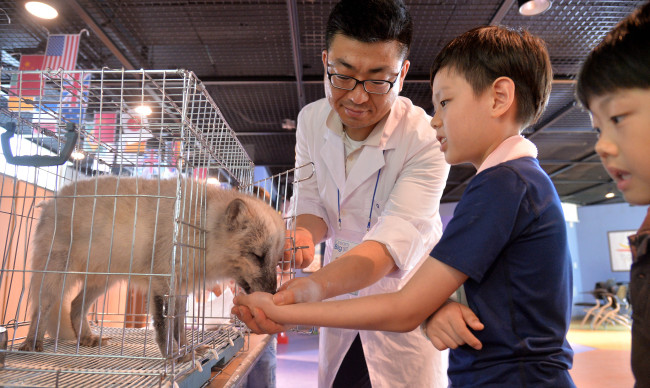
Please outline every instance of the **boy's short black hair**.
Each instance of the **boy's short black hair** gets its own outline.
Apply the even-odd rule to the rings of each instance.
[[[551,89],[553,75],[549,56],[543,41],[524,30],[519,30],[498,26],[484,26],[470,30],[449,42],[436,57],[431,68],[430,79],[431,85],[436,74],[445,67],[456,72],[468,81],[476,95],[480,95],[498,78],[504,76],[512,79],[515,85],[515,99],[517,103],[517,121],[525,127],[537,121],[545,109]]]
[[[585,108],[589,109],[588,103],[589,99],[622,89],[640,88],[645,89],[650,88],[650,1],[632,13],[607,34],[603,41],[591,51],[583,65],[578,77],[576,89],[576,97]]]
[[[401,45],[404,60],[408,55],[413,35],[413,22],[409,11],[401,0],[342,0],[331,10],[326,28],[326,47],[328,51],[335,35],[340,34],[367,43],[390,41],[398,41]]]

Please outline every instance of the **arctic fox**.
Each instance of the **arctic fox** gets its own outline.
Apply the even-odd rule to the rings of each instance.
[[[63,187],[53,198],[39,204],[42,210],[32,241],[32,277],[30,289],[31,320],[29,330],[20,350],[43,351],[43,339],[46,331],[53,337],[78,340],[82,346],[97,346],[106,339],[92,334],[87,318],[89,306],[113,284],[124,279],[150,294],[157,342],[164,357],[173,357],[186,344],[184,327],[185,299],[181,297],[169,298],[173,288],[173,295],[185,295],[200,287],[209,286],[224,278],[232,278],[248,293],[256,291],[276,292],[276,266],[283,253],[285,229],[281,216],[269,205],[258,199],[246,194],[184,179],[180,183],[182,199],[178,219],[174,219],[178,180],[156,180],[139,178],[106,176],[82,181]],[[166,316],[171,308],[175,309],[174,327],[168,329]],[[80,284],[82,289],[73,299],[69,289]],[[175,227],[177,239],[173,241]],[[59,325],[60,306],[62,311]]]

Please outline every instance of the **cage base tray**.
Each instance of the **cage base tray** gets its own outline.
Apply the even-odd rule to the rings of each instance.
[[[102,337],[111,338],[110,343],[99,348],[79,347],[73,341],[61,341],[57,344],[51,339],[45,339],[43,353],[13,351],[18,345],[6,351],[4,367],[0,367],[0,387],[172,387],[187,388],[201,386],[210,379],[212,366],[227,364],[244,345],[244,340],[240,332],[231,327],[201,332],[188,330],[188,343],[204,343],[212,350],[196,358],[196,362],[174,363],[161,357],[153,331],[144,329],[124,329],[106,328],[102,329]]]

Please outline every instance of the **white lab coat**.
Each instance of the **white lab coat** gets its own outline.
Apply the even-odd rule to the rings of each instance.
[[[405,284],[415,268],[425,259],[442,234],[442,225],[439,214],[439,204],[449,170],[435,133],[429,124],[430,118],[422,109],[413,105],[407,98],[398,96],[388,117],[381,121],[367,139],[347,179],[345,175],[344,150],[340,121],[325,98],[305,107],[299,114],[297,126],[296,168],[313,161],[315,168],[314,176],[300,184],[297,205],[297,214],[311,214],[322,218],[329,225],[324,260],[325,265],[331,261],[333,243],[339,233],[338,220],[337,187],[340,192],[341,218],[341,230],[357,231],[359,241],[372,240],[385,244],[400,269],[360,292],[359,296],[396,291]],[[447,387],[447,352],[439,352],[421,334],[418,329],[408,333],[394,333],[375,331],[359,331],[372,384],[374,388],[389,387]],[[354,330],[324,328],[321,332],[319,348],[319,387],[330,387],[348,349],[358,332]],[[374,186],[377,185],[370,231],[366,233]],[[312,169],[299,169],[295,180],[308,176]],[[343,295],[335,299],[344,299],[355,296]],[[376,175],[381,168],[379,182]]]

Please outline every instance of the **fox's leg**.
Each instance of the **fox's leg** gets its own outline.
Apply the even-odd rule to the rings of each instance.
[[[158,295],[154,295],[153,299],[154,307],[154,315],[153,313],[154,326],[156,334],[156,339],[163,357],[167,357],[175,354],[178,350],[178,346],[173,336],[168,330],[168,320],[167,322],[168,306],[164,296]]]
[[[60,305],[59,301],[61,297],[62,283],[63,275],[59,273],[53,273],[33,272],[31,280],[29,297],[31,312],[31,319],[29,329],[25,339],[18,350],[43,352],[43,340],[47,327],[48,329],[50,315],[52,308]],[[59,265],[51,265],[47,270],[55,271],[59,269],[60,264],[65,263],[67,256],[67,252],[51,252],[48,262]],[[35,265],[35,269],[41,270],[45,266]],[[35,250],[35,258],[38,254]]]
[[[174,299],[176,300],[175,304],[174,331],[173,329],[175,339],[181,348],[186,346],[187,342],[185,326],[186,306],[186,302],[187,298],[179,296]]]
[[[101,344],[105,345],[110,338],[102,337],[93,334],[90,328],[87,317],[89,309],[99,296],[103,294],[106,289],[105,283],[100,279],[90,277],[86,283],[85,292],[83,288],[72,302],[71,307],[70,316],[73,328],[81,346],[95,347]]]

